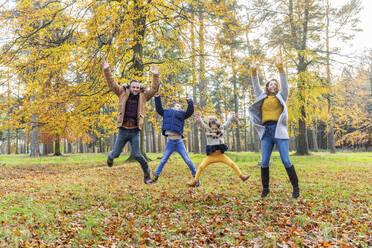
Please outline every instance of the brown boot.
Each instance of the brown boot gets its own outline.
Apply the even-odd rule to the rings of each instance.
[[[240,178],[243,182],[247,180],[250,176],[251,175],[246,175],[242,174],[239,176]]]
[[[189,182],[187,184],[188,186],[193,187],[199,187],[200,185],[200,181],[199,180],[197,181],[193,180],[195,181]]]

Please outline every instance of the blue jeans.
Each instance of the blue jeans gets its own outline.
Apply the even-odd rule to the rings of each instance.
[[[288,139],[280,139],[274,138],[275,136],[276,125],[275,124],[273,125],[264,125],[265,127],[265,132],[263,137],[261,141],[261,154],[262,158],[261,167],[264,168],[270,167],[269,166],[270,159],[274,144],[276,144],[278,151],[279,151],[281,160],[285,167],[286,168],[290,168],[292,165],[289,158],[289,144]]]
[[[114,159],[118,157],[119,157],[122,152],[124,147],[128,141],[130,142],[132,150],[132,154],[137,161],[141,164],[141,167],[145,175],[149,176],[150,174],[150,169],[146,160],[140,152],[140,131],[137,129],[128,129],[121,127],[120,126],[118,133],[115,144],[113,150],[109,152],[108,157],[110,159]]]
[[[171,154],[175,151],[177,151],[181,156],[188,166],[191,172],[192,176],[195,176],[196,172],[195,165],[194,167],[193,163],[189,157],[182,139],[180,138],[181,139],[174,140],[168,139],[166,143],[165,149],[161,160],[159,164],[155,173],[156,177],[160,175],[165,164],[168,160]]]

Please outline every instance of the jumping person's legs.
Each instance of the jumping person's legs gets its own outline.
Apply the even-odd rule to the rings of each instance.
[[[171,154],[176,150],[176,146],[173,140],[167,140],[167,141],[162,158],[156,170],[155,175],[155,176],[159,177],[161,173],[165,164],[168,160]]]
[[[199,179],[202,171],[210,164],[216,162],[216,156],[212,155],[208,155],[202,162],[199,166],[194,179],[192,182],[187,183],[188,185],[193,187],[198,186]]]
[[[224,154],[220,154],[219,157],[219,161],[217,162],[221,162],[226,164],[230,166],[235,172],[238,176],[242,175],[242,173],[239,168],[229,157]]]
[[[178,139],[180,140],[177,140],[176,147],[177,152],[179,153],[185,162],[188,166],[193,177],[194,177],[196,173],[196,169],[194,165],[187,152],[186,148],[182,139]]]
[[[298,178],[294,167],[291,163],[289,157],[289,144],[287,139],[275,139],[275,142],[279,151],[282,162],[284,165],[289,178],[291,183],[293,187],[293,192],[292,194],[293,198],[298,198],[300,193],[300,191],[298,183]]]
[[[275,143],[279,152],[280,156],[282,162],[286,169],[292,166],[291,161],[290,163],[289,152],[289,144],[288,139],[275,139]]]
[[[142,154],[140,152],[140,131],[136,129],[132,129],[134,130],[130,130],[131,134],[130,140],[132,151],[132,153],[135,159],[139,162],[144,173],[144,181],[146,184],[150,182],[151,180],[150,173],[150,169],[146,160]]]
[[[261,167],[263,168],[267,168],[269,167],[270,159],[272,152],[274,144],[275,126],[266,126],[264,135],[261,141]]]
[[[120,127],[118,133],[115,143],[114,148],[113,150],[109,152],[107,162],[110,168],[113,164],[113,160],[118,157],[119,157],[122,152],[125,145],[129,139],[130,137],[127,131],[127,129]]]
[[[230,166],[236,173],[240,178],[240,179],[244,181],[248,179],[249,177],[249,175],[243,175],[239,168],[229,157],[224,154],[219,155],[219,156],[221,160],[220,162],[222,162]]]
[[[265,132],[263,137],[261,141],[261,155],[262,159],[261,164],[261,178],[263,190],[262,189],[261,197],[266,197],[269,193],[270,192],[269,187],[269,164],[274,144],[274,138],[276,126],[275,125],[271,125],[269,126],[265,126]]]

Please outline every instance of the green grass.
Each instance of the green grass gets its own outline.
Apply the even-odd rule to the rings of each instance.
[[[192,179],[187,166],[179,155],[172,155],[157,183],[152,185],[144,185],[142,172],[138,163],[123,163],[128,156],[124,155],[115,161],[114,168],[106,167],[106,154],[70,154],[59,157],[30,158],[25,155],[0,155],[0,247],[126,247],[151,246],[188,247],[192,246],[211,247],[230,247],[234,246],[251,247],[278,247],[284,245],[291,247],[327,246],[342,247],[367,247],[371,246],[372,170],[372,153],[316,153],[309,156],[291,156],[291,161],[296,167],[300,182],[301,196],[298,201],[291,198],[291,186],[278,153],[273,152],[270,179],[271,192],[268,198],[260,199],[260,169],[257,165],[261,154],[248,152],[243,153],[227,152],[228,156],[237,163],[243,172],[252,175],[247,182],[242,183],[231,168],[223,164],[211,164],[203,172],[201,177],[202,187],[189,189],[185,184]],[[152,160],[149,164],[154,172],[162,154],[147,154]],[[201,154],[189,154],[197,167],[206,156]]]

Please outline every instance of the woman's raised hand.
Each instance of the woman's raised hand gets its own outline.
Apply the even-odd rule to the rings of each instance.
[[[275,65],[279,72],[279,73],[283,74],[284,72],[284,68],[283,63],[280,57],[278,55],[275,59]]]
[[[195,112],[194,114],[194,118],[195,120],[199,119],[200,116],[198,112]]]

